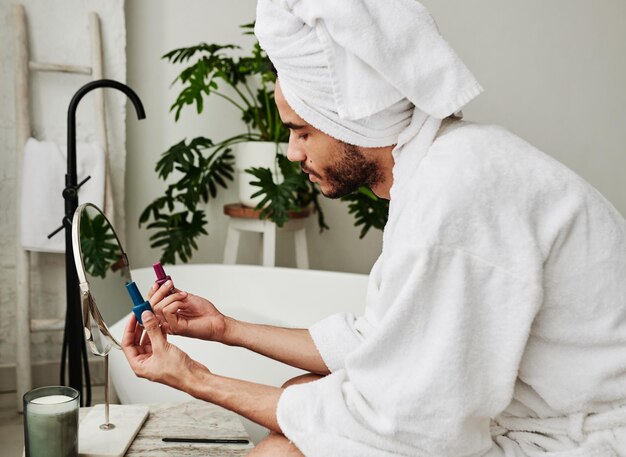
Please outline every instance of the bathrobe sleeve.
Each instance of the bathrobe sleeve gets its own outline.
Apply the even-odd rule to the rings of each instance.
[[[281,396],[277,410],[278,421],[283,432],[307,457],[338,456],[346,457],[419,456],[478,456],[486,454],[493,445],[489,430],[490,418],[498,414],[510,403],[519,365],[533,320],[541,301],[540,281],[514,274],[481,257],[460,249],[434,244],[429,246],[403,247],[387,252],[378,298],[388,309],[371,333],[345,359],[345,367],[318,381],[288,387]]]
[[[318,350],[324,362],[330,371],[333,372],[343,368],[345,364],[345,357],[356,348],[362,340],[362,336],[358,331],[356,327],[357,318],[352,313],[336,313],[316,323],[308,329]]]
[[[372,327],[367,315],[357,317],[350,313],[336,313],[312,325],[309,329],[312,338],[324,362],[330,371],[332,372],[345,368],[345,358],[360,345],[364,339],[364,333],[368,332]],[[372,298],[377,296],[377,287],[381,270],[381,258],[379,258],[372,268],[368,281],[367,292],[367,303],[371,302]]]

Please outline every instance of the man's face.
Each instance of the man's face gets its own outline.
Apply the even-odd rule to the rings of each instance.
[[[383,179],[382,172],[378,163],[366,154],[362,148],[342,142],[322,132],[309,124],[296,114],[285,99],[277,81],[275,91],[275,99],[282,122],[290,129],[290,135],[287,156],[290,161],[299,161],[304,172],[308,174],[311,181],[319,184],[322,194],[330,198],[339,198],[352,192],[364,185],[373,187]]]

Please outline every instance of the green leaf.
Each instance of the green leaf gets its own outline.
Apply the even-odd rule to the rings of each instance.
[[[204,227],[207,223],[204,212],[200,211],[184,211],[164,216],[160,219],[147,227],[157,231],[150,237],[152,247],[159,247],[163,248],[163,252],[161,256],[161,261],[165,263],[176,263],[177,257],[184,262],[188,261],[191,257],[193,250],[197,248],[195,239],[203,234],[208,234]]]
[[[260,210],[260,214],[262,218],[267,218],[274,222],[280,227],[289,220],[288,211],[299,209],[295,199],[297,191],[302,187],[302,181],[299,177],[292,175],[284,176],[283,182],[278,184],[273,181],[272,172],[266,168],[251,168],[244,171],[257,178],[257,181],[251,181],[250,184],[261,189],[253,194],[252,198],[259,196],[263,197],[255,209]]]
[[[86,273],[92,276],[105,278],[107,274],[115,272],[115,266],[119,264],[120,260],[124,258],[116,237],[111,226],[102,214],[97,214],[92,218],[87,211],[83,211],[81,215],[80,226],[80,240],[83,262]]]
[[[216,144],[210,139],[203,137],[197,137],[188,142],[184,140],[174,145],[163,154],[156,167],[159,177],[166,180],[175,169],[180,173],[179,179],[168,186],[164,196],[158,197],[143,210],[140,217],[140,225],[147,223],[147,229],[154,232],[150,237],[151,247],[162,249],[162,262],[175,263],[177,258],[183,261],[189,260],[197,247],[196,238],[206,233],[206,217],[203,211],[197,208],[201,201],[207,202],[211,198],[217,197],[217,187],[227,188],[227,180],[232,180],[234,172],[233,166],[234,158],[230,150],[222,147],[221,143]]]
[[[360,187],[358,190],[340,199],[348,203],[349,213],[355,217],[355,226],[362,226],[359,237],[363,238],[371,228],[383,230],[388,218],[389,204],[388,200],[382,199],[378,197],[367,187]]]

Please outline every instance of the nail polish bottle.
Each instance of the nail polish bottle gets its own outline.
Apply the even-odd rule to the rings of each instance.
[[[157,277],[157,278],[156,282],[159,287],[163,285],[165,282],[171,279],[171,277],[165,273],[164,269],[161,263],[157,262],[153,264],[153,268]]]
[[[136,317],[140,325],[143,325],[141,317],[142,313],[147,310],[153,312],[151,307],[149,301],[144,301],[143,297],[139,291],[135,282],[130,282],[126,284],[127,290],[132,300],[134,305],[132,310]]]

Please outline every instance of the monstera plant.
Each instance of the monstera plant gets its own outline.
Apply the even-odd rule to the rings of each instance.
[[[168,184],[165,192],[146,207],[140,216],[139,225],[145,224],[153,233],[150,237],[151,247],[161,249],[161,263],[175,263],[177,257],[185,263],[197,248],[197,238],[206,233],[207,216],[201,204],[215,198],[220,188],[226,188],[233,179],[234,146],[240,143],[254,141],[276,143],[274,170],[266,167],[253,167],[246,169],[252,186],[259,187],[254,196],[260,201],[256,206],[261,218],[266,218],[281,226],[289,219],[289,212],[313,206],[320,231],[328,229],[319,201],[320,192],[301,170],[299,164],[290,162],[280,150],[279,144],[289,141],[289,131],[281,122],[273,97],[276,75],[268,58],[256,41],[250,54],[237,57],[232,55],[240,53],[240,47],[232,44],[223,45],[202,43],[194,46],[172,50],[162,57],[170,63],[187,65],[173,82],[183,86],[170,109],[178,122],[182,110],[189,106],[195,106],[197,113],[203,113],[206,98],[223,98],[241,113],[242,132],[234,136],[218,141],[203,137],[180,141],[163,153],[156,165],[157,175]],[[355,216],[355,225],[361,226],[361,238],[373,227],[382,230],[387,218],[388,202],[377,197],[366,187],[344,198],[348,203],[348,211]],[[245,34],[251,34],[254,23],[241,26]]]
[[[85,271],[93,277],[98,277],[105,278],[109,271],[114,272],[120,268],[119,264],[124,262],[116,236],[109,223],[101,213],[91,217],[87,212],[83,212],[80,221],[80,242],[81,250]]]

